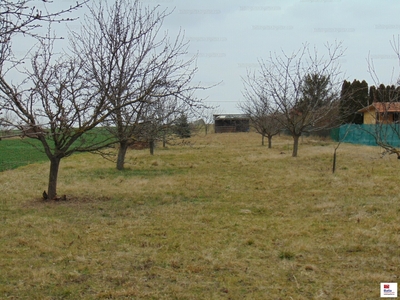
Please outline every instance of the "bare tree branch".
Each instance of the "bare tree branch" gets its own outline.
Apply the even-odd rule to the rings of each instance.
[[[77,152],[91,152],[115,143],[115,139],[103,131],[93,129],[104,121],[110,113],[106,107],[107,104],[91,86],[83,70],[83,63],[79,59],[66,56],[55,57],[53,53],[52,40],[41,40],[41,46],[31,58],[31,67],[25,71],[26,79],[26,84],[16,87],[8,85],[4,82],[0,81],[7,90],[7,97],[4,97],[5,107],[13,116],[14,126],[22,131],[23,135],[40,141],[45,152],[50,161],[50,169],[49,182],[47,194],[50,199],[56,197],[57,189],[57,176],[61,159]]]
[[[74,33],[71,37],[74,53],[86,62],[84,66],[91,84],[99,91],[108,104],[108,108],[114,111],[107,119],[105,123],[111,132],[119,142],[119,152],[117,162],[117,169],[123,169],[125,154],[130,144],[134,142],[138,123],[149,117],[143,115],[144,111],[149,111],[148,107],[153,105],[157,107],[159,102],[172,97],[186,104],[190,109],[195,110],[203,106],[202,101],[193,98],[193,92],[202,87],[190,85],[197,70],[195,57],[186,59],[188,44],[183,40],[183,36],[180,32],[175,39],[171,39],[161,30],[164,19],[171,14],[166,10],[161,10],[157,7],[152,8],[143,6],[140,1],[117,0],[113,5],[109,6],[103,1],[90,7],[90,15],[86,16],[80,34]]]
[[[0,42],[4,43],[8,41],[16,34],[23,34],[35,37],[41,37],[41,35],[36,32],[35,29],[42,27],[43,23],[66,22],[76,20],[77,18],[73,16],[67,16],[90,0],[78,1],[66,8],[53,11],[50,11],[51,5],[53,1],[43,0],[43,7],[41,8],[35,6],[33,0],[18,0],[14,1],[6,0],[2,0],[0,4]]]
[[[289,55],[282,51],[279,55],[275,53],[271,53],[268,59],[259,61],[260,69],[258,73],[247,77],[247,81],[252,90],[256,90],[255,96],[269,101],[269,111],[279,117],[283,127],[293,136],[294,143],[292,156],[297,156],[299,138],[303,133],[320,130],[329,127],[334,120],[332,112],[337,111],[341,84],[343,82],[338,60],[343,56],[343,50],[340,43],[332,45],[326,44],[327,56],[320,56],[316,48],[310,49],[309,45],[305,44],[297,51]]]

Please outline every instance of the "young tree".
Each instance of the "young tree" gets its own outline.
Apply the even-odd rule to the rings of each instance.
[[[343,55],[343,51],[340,44],[331,45],[327,45],[327,56],[320,57],[315,49],[312,51],[306,43],[300,50],[289,55],[282,52],[281,56],[275,53],[270,55],[269,59],[260,61],[260,70],[256,77],[257,84],[261,86],[264,94],[272,104],[274,111],[278,112],[279,116],[283,116],[283,125],[293,138],[293,149],[292,156],[296,158],[298,151],[299,138],[303,133],[308,132],[317,131],[329,127],[334,118],[333,112],[336,112],[338,104],[337,100],[340,92],[340,85],[344,81],[340,79],[341,74],[338,62]]]
[[[190,138],[191,136],[191,130],[190,125],[188,121],[187,115],[183,113],[181,113],[181,115],[176,119],[174,127],[174,132],[178,137],[183,138]]]
[[[262,86],[256,84],[256,79],[249,72],[247,75],[247,79],[242,78],[245,88],[243,95],[246,101],[239,104],[239,107],[243,113],[249,116],[250,120],[250,124],[262,138],[262,147],[266,136],[268,139],[268,148],[272,148],[272,137],[279,134],[282,128],[282,119],[280,119],[272,104],[264,94],[263,96]]]
[[[273,136],[278,135],[281,131],[282,127],[281,122],[279,119],[279,117],[273,114],[269,114],[262,117],[254,118],[250,117],[250,119],[252,123],[253,128],[255,128],[258,133],[262,135],[262,146],[264,146],[264,138],[267,137],[268,141],[268,148],[272,148],[272,140]]]
[[[199,115],[200,115],[202,121],[201,127],[203,127],[206,135],[209,133],[211,125],[213,125],[214,121],[214,116],[215,114],[219,114],[221,113],[219,110],[219,106],[214,106],[216,107],[205,107],[201,112]]]
[[[157,141],[162,140],[163,147],[165,148],[168,139],[174,132],[173,128],[176,121],[180,117],[183,112],[188,110],[184,102],[173,96],[170,96],[158,101],[151,102],[142,113],[142,118],[144,126],[140,133],[141,137],[149,142],[150,154],[153,155],[155,147]]]
[[[119,149],[116,167],[120,170],[124,168],[125,156],[127,149],[135,140],[136,129],[135,124],[142,119],[143,108],[148,109],[149,105],[155,105],[159,101],[164,101],[166,97],[173,96],[188,104],[193,109],[203,104],[189,96],[196,87],[190,85],[191,80],[196,72],[195,58],[183,59],[187,52],[187,46],[180,33],[172,42],[166,33],[162,34],[161,30],[163,21],[168,15],[167,11],[159,11],[158,7],[152,8],[143,6],[140,0],[117,0],[111,6],[107,6],[107,2],[101,1],[90,8],[90,15],[86,17],[80,34],[76,33],[72,36],[74,45],[73,52],[86,62],[84,68],[88,74],[93,74],[90,78],[90,84],[96,87],[108,101],[108,106],[113,112],[107,120],[107,124],[110,132],[118,141]],[[124,105],[130,101],[132,105]]]

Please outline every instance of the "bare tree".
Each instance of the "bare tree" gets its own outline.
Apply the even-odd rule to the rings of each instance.
[[[205,107],[199,114],[200,117],[202,122],[199,125],[200,128],[204,127],[205,135],[207,135],[208,134],[210,130],[210,126],[214,123],[214,115],[216,114],[220,114],[221,112],[219,106],[214,106],[216,107]]]
[[[395,73],[395,68],[393,68],[392,77],[392,81],[396,81],[396,85],[389,86],[385,87],[381,82],[375,68],[374,61],[370,58],[368,58],[368,70],[377,88],[370,89],[372,103],[364,113],[364,120],[368,113],[371,124],[363,127],[374,139],[377,145],[378,145],[384,149],[382,155],[389,154],[396,154],[398,159],[400,159],[400,84],[400,75]],[[392,49],[397,56],[399,65],[400,65],[400,36],[392,38],[390,42]],[[394,78],[393,76],[398,76]]]
[[[43,149],[50,161],[50,167],[48,188],[44,195],[50,199],[57,199],[57,187],[58,173],[61,159],[77,152],[84,152],[93,151],[116,142],[110,136],[103,133],[99,130],[95,131],[92,130],[107,118],[107,103],[103,97],[89,86],[89,80],[82,71],[83,64],[80,60],[66,56],[54,57],[51,42],[42,41],[41,46],[32,58],[31,69],[26,71],[27,76],[25,82],[18,86],[3,84],[3,88],[6,92],[2,99],[5,104],[5,109],[14,116],[10,119],[15,121],[11,125],[23,131],[23,135],[40,141]]]
[[[246,78],[242,78],[244,85],[243,95],[245,99],[245,102],[240,103],[239,106],[243,113],[248,115],[251,121],[250,125],[262,136],[262,146],[265,146],[265,137],[268,137],[268,148],[272,148],[272,137],[280,133],[283,128],[283,123],[282,114],[280,117],[278,112],[274,111],[274,106],[263,93],[263,86],[257,83],[257,78],[254,77],[254,74],[248,73]]]
[[[144,108],[163,100],[170,96],[174,96],[185,102],[193,109],[203,104],[191,97],[191,92],[198,87],[189,86],[192,78],[196,72],[195,58],[185,59],[187,52],[187,46],[180,33],[172,42],[166,34],[161,32],[163,20],[170,14],[166,11],[159,11],[158,7],[152,8],[144,7],[139,0],[117,0],[112,6],[108,6],[103,0],[97,5],[93,5],[90,9],[91,14],[86,17],[80,34],[74,34],[72,38],[74,46],[73,51],[86,63],[84,67],[87,73],[93,75],[90,84],[96,87],[108,101],[109,107],[113,112],[107,120],[111,134],[115,136],[119,144],[119,149],[116,166],[120,170],[124,168],[125,156],[128,147],[134,142],[137,126],[133,126],[140,120]],[[129,102],[133,104],[124,105]]]
[[[143,110],[141,118],[144,125],[142,130],[138,134],[143,138],[149,142],[150,154],[153,155],[154,153],[155,146],[158,141],[162,141],[164,149],[168,140],[172,139],[173,133],[173,125],[182,113],[191,110],[187,106],[185,102],[174,96],[170,96],[163,99],[158,99],[158,101],[150,101],[145,110]]]
[[[47,155],[51,162],[48,191],[45,195],[52,198],[56,197],[57,177],[60,159],[75,152],[71,147],[79,151],[83,133],[95,126],[96,120],[86,118],[91,110],[89,96],[83,93],[85,81],[78,75],[80,66],[76,60],[54,62],[51,58],[51,42],[55,37],[48,34],[42,34],[37,30],[45,24],[49,29],[52,23],[69,22],[77,18],[70,14],[89,0],[78,1],[69,7],[61,9],[50,1],[39,2],[31,0],[18,0],[14,1],[2,0],[0,4],[0,110],[3,110],[0,123],[9,128],[17,128],[21,130],[23,135],[40,140]],[[29,50],[19,58],[14,55],[12,42],[18,34],[39,40],[42,48],[34,56],[32,60],[32,67],[18,84],[11,73],[24,63],[29,54]],[[79,120],[83,126],[76,131],[75,126]]]
[[[340,44],[330,45],[326,46],[328,53],[326,57],[320,57],[316,49],[310,49],[309,45],[305,44],[298,51],[288,55],[282,51],[281,55],[274,53],[266,60],[259,60],[260,72],[253,76],[254,80],[251,84],[259,86],[263,92],[263,96],[271,102],[271,110],[278,115],[283,117],[283,126],[292,136],[294,141],[292,156],[296,158],[298,151],[299,138],[303,133],[308,132],[317,131],[330,126],[331,121],[333,121],[332,112],[337,110],[338,103],[337,99],[340,92],[340,88],[343,81],[340,77],[342,76],[339,66],[339,60],[343,55],[343,51]]]

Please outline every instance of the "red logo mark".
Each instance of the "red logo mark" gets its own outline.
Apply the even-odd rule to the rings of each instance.
[[[384,284],[384,288],[387,289],[391,288],[390,287],[390,285],[388,284]]]

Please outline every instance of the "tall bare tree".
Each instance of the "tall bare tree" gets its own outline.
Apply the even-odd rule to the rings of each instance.
[[[144,108],[163,100],[171,96],[178,98],[192,108],[203,105],[192,97],[192,91],[198,87],[190,85],[192,79],[197,70],[195,66],[195,57],[186,59],[187,51],[187,44],[180,33],[173,41],[161,30],[163,21],[169,14],[166,10],[160,11],[158,7],[151,8],[143,6],[141,1],[117,0],[110,7],[103,1],[90,7],[90,15],[86,17],[80,34],[76,33],[72,37],[74,46],[73,51],[86,63],[84,67],[87,73],[92,75],[90,84],[96,87],[106,98],[113,112],[107,120],[111,134],[117,138],[119,145],[119,149],[116,166],[120,170],[124,168],[125,156],[128,146],[134,143],[137,126],[133,126],[140,120]],[[130,101],[132,105],[123,105]]]
[[[270,101],[272,111],[283,117],[283,126],[292,136],[294,141],[292,156],[296,157],[298,153],[299,137],[306,132],[316,131],[329,127],[332,120],[332,112],[337,110],[338,98],[342,81],[339,60],[343,55],[343,51],[340,44],[326,45],[327,51],[327,56],[320,56],[315,48],[311,49],[308,44],[304,44],[298,51],[294,52],[289,55],[282,51],[280,55],[276,53],[270,54],[268,59],[259,61],[260,67],[260,71],[253,76],[254,80],[251,84],[259,86],[263,93],[263,96]]]

